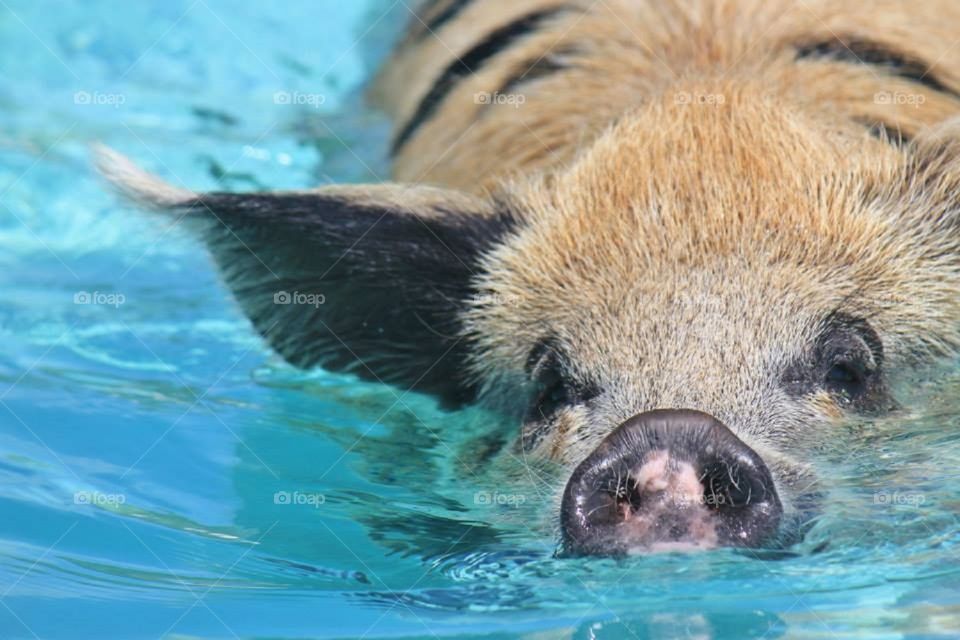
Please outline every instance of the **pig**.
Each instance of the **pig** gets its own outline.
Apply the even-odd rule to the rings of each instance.
[[[515,438],[488,456],[548,463],[562,470],[548,506],[560,554],[616,556],[665,550],[784,545],[799,538],[828,490],[815,468],[816,452],[833,447],[841,427],[897,414],[896,382],[957,353],[960,335],[960,128],[954,119],[960,104],[960,6],[956,2],[731,0],[438,0],[424,3],[370,92],[396,124],[392,147],[393,182],[264,193],[198,193],[164,183],[110,148],[97,151],[102,174],[141,206],[181,217],[199,232],[240,306],[267,343],[294,367],[320,367],[435,396],[448,409],[477,404],[497,409],[516,425]]]

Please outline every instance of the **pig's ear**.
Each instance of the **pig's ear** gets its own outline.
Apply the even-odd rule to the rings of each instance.
[[[450,407],[470,401],[475,394],[464,372],[465,347],[460,316],[472,294],[472,283],[480,268],[480,257],[511,228],[511,217],[484,199],[435,188],[397,185],[334,187],[302,192],[197,194],[166,185],[115,152],[101,147],[96,151],[99,169],[118,189],[144,207],[166,211],[195,223],[239,304],[271,346],[289,362],[299,367],[319,366],[434,394]]]

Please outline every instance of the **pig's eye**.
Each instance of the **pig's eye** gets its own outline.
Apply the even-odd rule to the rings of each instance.
[[[825,380],[826,386],[832,390],[851,398],[859,395],[865,391],[867,386],[867,380],[872,373],[869,369],[869,365],[862,360],[850,357],[842,357],[827,370]]]
[[[528,410],[526,421],[538,421],[547,419],[565,407],[589,400],[597,395],[597,391],[592,385],[573,379],[563,365],[565,358],[562,352],[553,341],[544,340],[535,347],[529,356],[527,368],[532,378],[536,381],[538,390]]]
[[[591,385],[569,379],[560,368],[552,366],[544,369],[538,377],[540,389],[530,409],[528,419],[546,419],[565,407],[589,401],[598,395],[596,388]]]
[[[550,416],[571,402],[572,398],[571,389],[560,372],[551,367],[542,374],[540,380],[541,387],[533,406],[532,417],[544,419]]]
[[[864,319],[836,313],[825,319],[821,331],[809,352],[786,367],[782,380],[787,392],[796,397],[806,396],[822,390],[829,392],[837,401],[859,412],[869,413],[895,408],[896,404],[887,389],[882,371],[884,356],[882,343],[878,335]]]
[[[882,347],[876,333],[862,320],[855,322],[848,319],[842,323],[833,327],[823,335],[820,350],[820,360],[823,364],[823,383],[825,388],[841,399],[857,403],[871,392],[882,360]]]

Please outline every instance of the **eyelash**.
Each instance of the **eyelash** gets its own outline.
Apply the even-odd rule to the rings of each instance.
[[[879,364],[882,360],[882,347],[877,336],[868,325],[862,324],[850,327],[831,339],[826,346],[828,357],[827,368],[823,378],[823,385],[832,392],[849,400],[859,399],[869,390],[872,379],[879,369]]]
[[[541,379],[542,389],[538,394],[534,405],[536,414],[541,418],[546,418],[554,414],[563,406],[570,402],[570,390],[562,375],[558,372],[551,369]]]
[[[538,367],[539,373],[535,376],[539,383],[540,389],[529,411],[528,419],[542,420],[551,417],[563,408],[588,401],[598,395],[597,390],[590,385],[572,382],[556,361],[550,361]]]
[[[850,397],[857,396],[865,390],[866,384],[872,372],[855,362],[846,361],[834,362],[826,373],[825,382],[827,386]]]
[[[788,365],[782,374],[781,381],[786,392],[794,397],[804,397],[819,391],[824,391],[832,396],[835,401],[859,412],[868,412],[897,407],[896,402],[889,394],[883,373],[884,361],[883,344],[879,336],[865,320],[856,317],[836,314],[826,320],[813,348],[808,352]]]

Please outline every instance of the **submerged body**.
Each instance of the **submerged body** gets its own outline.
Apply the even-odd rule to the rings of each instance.
[[[890,387],[899,375],[956,351],[960,339],[960,130],[948,120],[959,111],[960,7],[952,3],[864,2],[654,1],[439,0],[427,3],[373,91],[397,122],[394,144],[396,184],[329,188],[297,193],[198,194],[170,188],[108,151],[101,162],[106,174],[141,203],[195,218],[227,281],[256,327],[279,353],[298,366],[321,365],[436,395],[450,406],[482,401],[514,415],[521,426],[502,458],[550,461],[566,470],[550,512],[570,553],[621,553],[660,548],[760,545],[792,538],[826,490],[815,472],[815,452],[830,446],[835,428],[896,410]],[[278,290],[323,296],[324,305],[276,304]]]

